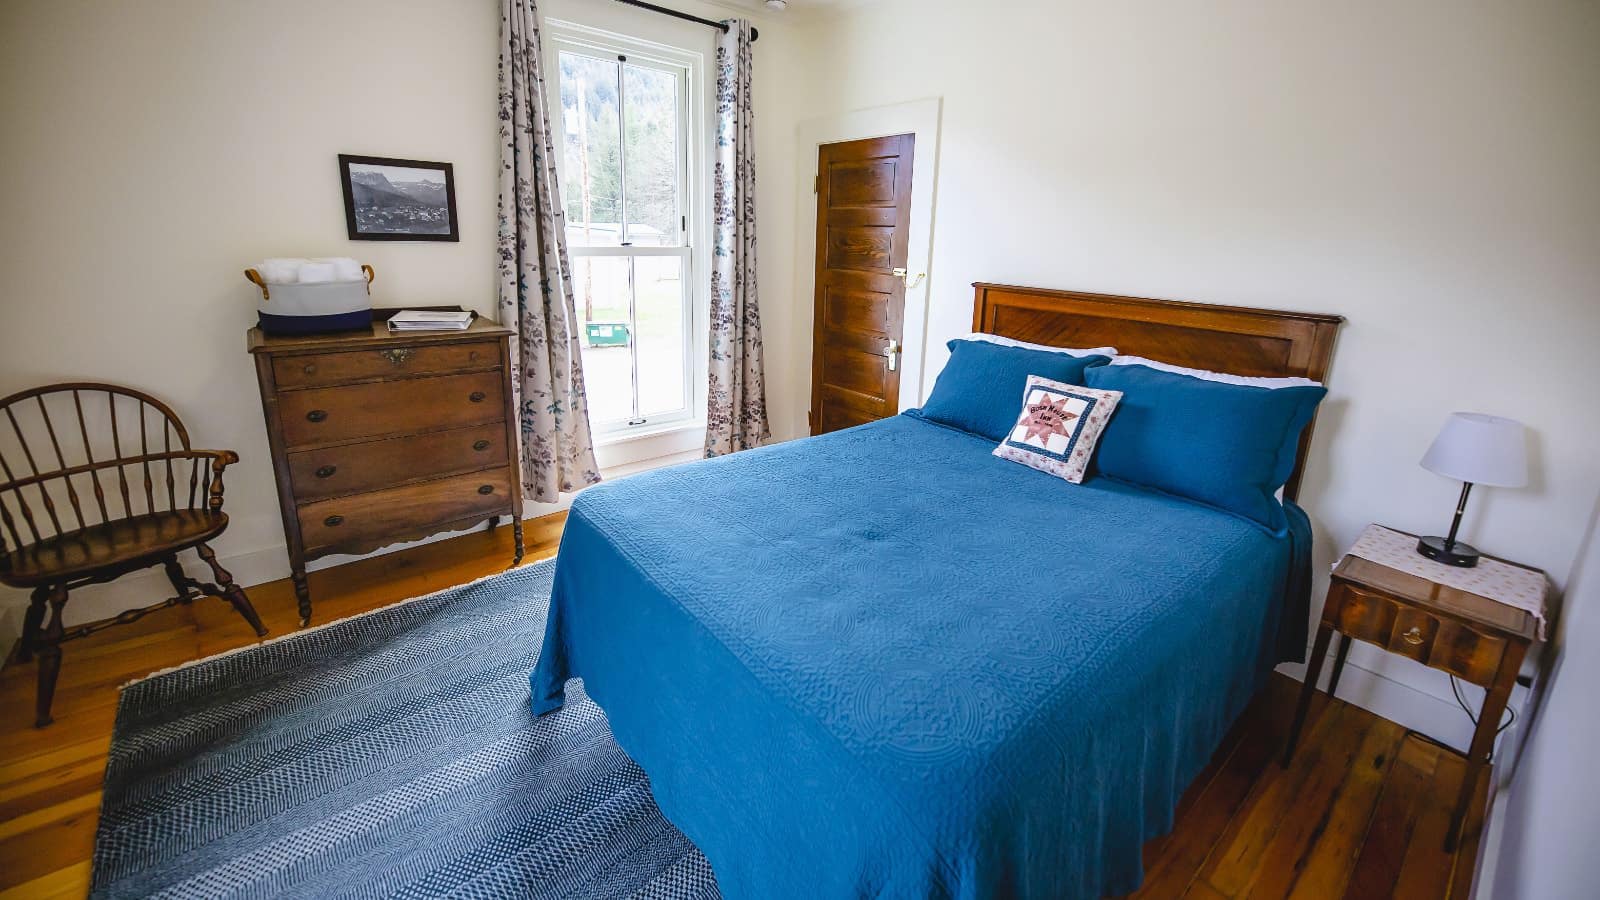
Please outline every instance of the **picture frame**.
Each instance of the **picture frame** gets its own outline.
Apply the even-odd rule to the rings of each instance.
[[[348,236],[352,240],[393,241],[439,241],[460,242],[452,163],[408,159],[338,154]]]

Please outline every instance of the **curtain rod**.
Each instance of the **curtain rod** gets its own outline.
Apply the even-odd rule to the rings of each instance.
[[[707,19],[692,15],[639,0],[615,0],[619,3],[715,28],[724,32],[728,31],[729,27],[726,23]],[[758,40],[759,36],[758,30],[752,26],[751,31],[751,42]]]

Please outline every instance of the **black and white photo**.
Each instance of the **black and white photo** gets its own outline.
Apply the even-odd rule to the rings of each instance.
[[[349,239],[355,240],[459,241],[452,164],[446,163],[340,154],[339,158]]]

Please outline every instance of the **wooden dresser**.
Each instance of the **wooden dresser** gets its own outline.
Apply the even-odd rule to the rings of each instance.
[[[254,355],[302,626],[310,621],[311,605],[305,563],[333,553],[359,553],[487,520],[492,529],[500,516],[511,516],[517,564],[522,558],[521,495],[510,373],[509,330],[477,317],[467,331],[390,334],[385,320],[395,310],[375,310],[372,330],[330,335],[268,336],[255,327],[248,332],[249,351]]]

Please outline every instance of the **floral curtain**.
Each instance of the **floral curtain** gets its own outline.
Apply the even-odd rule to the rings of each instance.
[[[716,50],[717,84],[717,117],[714,180],[714,228],[711,293],[708,413],[705,455],[711,457],[757,446],[771,437],[764,395],[763,354],[757,292],[754,141],[751,88],[752,72],[751,25],[746,20],[730,20],[728,30],[719,38]]]
[[[580,352],[579,335],[557,178],[557,156],[550,131],[548,101],[542,69],[536,0],[502,0],[499,69],[499,107],[501,150],[499,193],[499,319],[517,331],[513,355],[513,381],[520,421],[522,469],[525,494],[539,501],[555,501],[560,491],[571,491],[600,480],[591,437]]]

